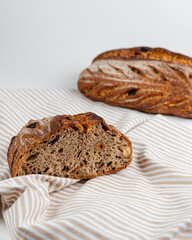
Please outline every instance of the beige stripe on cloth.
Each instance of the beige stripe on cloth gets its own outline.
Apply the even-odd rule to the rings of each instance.
[[[75,90],[0,90],[0,193],[3,206],[3,215],[8,229],[13,239],[55,239],[75,239],[132,240],[166,240],[170,239],[183,240],[192,239],[192,131],[170,121],[167,117],[159,115],[148,117],[149,115],[136,111],[107,105],[87,99]],[[6,155],[7,150],[10,140],[29,119],[36,119],[59,114],[75,114],[89,111],[101,115],[108,123],[113,125],[130,138],[133,144],[133,162],[128,168],[115,174],[107,175],[84,181],[40,175],[31,175],[20,177],[10,178]]]

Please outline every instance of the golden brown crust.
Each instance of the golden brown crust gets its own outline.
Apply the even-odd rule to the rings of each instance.
[[[89,112],[85,113],[76,115],[58,115],[54,117],[45,118],[40,120],[34,121],[36,120],[30,120],[20,131],[17,136],[14,136],[11,140],[8,150],[7,154],[7,158],[9,165],[11,176],[13,177],[17,176],[18,169],[20,164],[22,160],[34,146],[48,139],[51,135],[56,134],[63,129],[73,128],[76,131],[87,132],[96,124],[101,124],[105,128],[117,134],[128,141],[132,152],[131,144],[130,140],[119,131],[113,127],[108,125],[104,120],[104,119],[93,113]],[[124,167],[122,169],[128,166],[130,162]],[[113,172],[118,171],[115,168]],[[96,176],[89,176],[89,178]],[[82,177],[87,178],[88,176]]]
[[[192,118],[192,59],[185,56],[167,51],[167,50],[158,48],[154,49],[143,47],[137,48],[115,50],[104,53],[95,58],[91,66],[84,70],[79,77],[78,88],[83,94],[93,100],[102,101],[114,105],[135,109],[146,112],[153,113],[169,114],[187,118]]]
[[[105,52],[97,56],[93,61],[94,62],[98,60],[104,59],[129,60],[152,60],[161,61],[169,63],[175,63],[184,65],[188,65],[192,67],[192,58],[189,57],[181,54],[172,52],[166,49],[160,48],[139,47],[138,47],[133,48],[123,49],[112,50]]]

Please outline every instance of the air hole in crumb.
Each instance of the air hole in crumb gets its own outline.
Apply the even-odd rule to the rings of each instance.
[[[75,126],[71,128],[75,131],[78,131],[79,129],[79,128]]]
[[[57,135],[53,140],[48,143],[48,144],[52,145],[57,141],[59,140],[59,135]]]
[[[28,157],[26,161],[32,160],[36,158],[37,158],[37,157],[39,154],[39,152],[36,153]]]
[[[102,161],[101,159],[99,162],[95,162],[95,165],[99,165]]]
[[[52,149],[51,154],[55,153],[55,150],[53,150]]]
[[[64,166],[62,170],[63,171],[68,171],[69,169],[69,167],[68,166]]]
[[[46,173],[49,169],[50,168],[47,168],[41,172]]]
[[[84,164],[87,165],[87,161],[85,160],[83,160]]]
[[[77,156],[78,158],[80,154],[81,154],[82,150],[80,151],[79,152]]]
[[[63,151],[63,148],[61,148],[57,151],[60,153],[64,152]]]
[[[70,117],[66,116],[65,119],[70,120]]]
[[[81,161],[80,166],[81,167],[83,167],[83,163]]]
[[[132,89],[128,91],[128,95],[131,96],[135,95],[137,93],[137,89]]]
[[[103,161],[99,166],[101,169],[104,165],[104,164]]]
[[[117,167],[113,167],[112,170],[115,170],[116,168]]]
[[[107,167],[111,166],[112,162],[113,161],[111,161],[107,163]]]
[[[123,152],[123,150],[119,147],[118,146],[119,151]]]
[[[41,174],[41,171],[39,171],[38,174]]]
[[[103,130],[106,131],[108,130],[107,126],[103,123],[101,123],[102,127]]]
[[[104,173],[105,173],[104,169],[103,172]]]
[[[86,151],[86,155],[89,155],[88,151],[87,153]]]

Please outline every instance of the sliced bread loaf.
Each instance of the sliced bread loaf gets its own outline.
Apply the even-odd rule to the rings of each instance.
[[[22,128],[18,135],[12,138],[7,154],[10,171],[13,177],[31,174],[43,174],[62,177],[66,177],[80,179],[92,178],[97,176],[114,172],[126,168],[130,163],[132,159],[132,148],[130,140],[116,129],[112,126],[108,125],[102,118],[93,113],[83,113],[85,114],[72,115],[60,115],[53,117],[46,118],[36,121],[32,120]]]

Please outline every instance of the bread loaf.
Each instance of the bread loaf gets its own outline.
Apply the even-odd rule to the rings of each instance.
[[[112,126],[108,125],[102,118],[93,113],[83,113],[85,114],[73,115],[60,115],[53,117],[45,118],[37,121],[31,120],[21,129],[17,136],[13,137],[9,146],[7,155],[11,176],[20,176],[30,174],[45,174],[54,176],[65,177],[80,179],[92,178],[97,176],[114,172],[126,168],[130,163],[132,159],[132,149],[130,140]]]
[[[150,113],[155,113],[168,114],[188,118],[192,118],[192,58],[168,51],[168,50],[160,48],[155,48],[139,47],[137,48],[114,50],[103,53],[96,57],[90,66],[81,73],[78,83],[78,89],[86,96],[93,100],[102,101],[110,104],[139,110]]]

